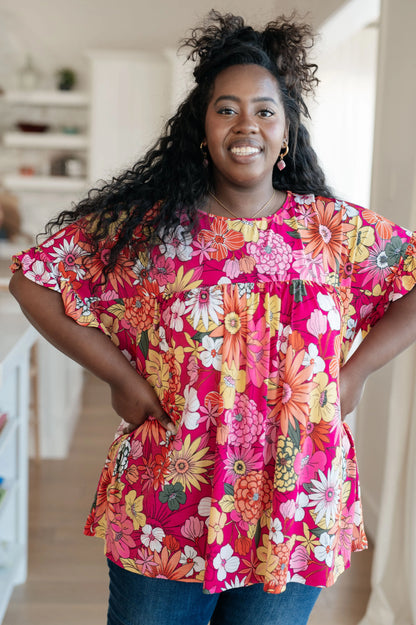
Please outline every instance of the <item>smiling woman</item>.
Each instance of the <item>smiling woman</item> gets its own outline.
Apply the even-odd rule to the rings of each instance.
[[[351,553],[366,548],[354,441],[342,418],[358,404],[366,377],[416,339],[416,239],[409,231],[353,204],[331,197],[303,122],[307,111],[304,99],[316,83],[314,66],[307,59],[311,28],[281,17],[257,32],[238,17],[212,13],[207,24],[194,31],[186,43],[191,46],[196,84],[156,145],[133,168],[99,190],[94,191],[72,211],[64,211],[51,225],[64,226],[41,245],[15,257],[11,288],[30,320],[51,342],[109,384],[114,408],[122,420],[109,451],[84,533],[104,538],[110,574],[108,625],[221,624],[305,625],[321,588],[331,586],[351,563]],[[360,330],[367,337],[346,363],[353,340]],[[374,274],[374,260],[383,253],[389,268]],[[33,266],[42,261],[43,272],[34,285]]]

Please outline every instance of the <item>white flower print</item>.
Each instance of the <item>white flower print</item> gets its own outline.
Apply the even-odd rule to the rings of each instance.
[[[165,248],[165,256],[173,259],[176,257],[182,261],[189,261],[192,257],[192,235],[188,232],[180,225],[171,234],[167,234],[164,227],[161,230],[161,237],[164,242]]]
[[[270,529],[269,535],[271,539],[275,544],[279,544],[283,542],[284,540],[284,536],[282,532],[282,525],[280,520],[276,518],[274,519],[273,519],[271,524]]]
[[[330,468],[327,476],[319,469],[320,480],[311,479],[312,489],[310,493],[310,506],[315,506],[314,510],[316,514],[316,523],[318,524],[324,517],[327,529],[335,521],[340,495],[340,490],[338,472],[335,468]]]
[[[223,309],[222,302],[221,290],[216,287],[203,287],[205,288],[196,289],[190,293],[186,303],[186,314],[189,314],[192,320],[193,326],[196,330],[201,319],[205,329],[208,330],[210,318],[217,325],[219,325],[218,313],[221,313]]]
[[[329,325],[332,330],[340,330],[341,325],[340,314],[336,307],[334,299],[329,295],[325,295],[322,293],[318,293],[317,297],[318,303],[321,309],[329,314],[327,316]]]
[[[356,331],[357,321],[351,318],[350,318],[347,323],[346,336],[347,339],[351,339],[355,337]]]
[[[46,284],[49,280],[49,272],[46,270],[44,262],[38,260],[33,263],[30,271],[26,271],[26,277],[39,284]]]
[[[359,211],[344,201],[336,200],[335,203],[335,210],[338,211],[343,209],[344,211],[342,218],[343,221],[347,220],[345,219],[350,219],[358,215]]]
[[[314,374],[324,371],[325,367],[325,363],[323,359],[319,356],[319,352],[318,347],[312,343],[308,345],[308,350],[305,354],[304,360],[303,360],[302,364],[306,367],[313,364],[313,368],[308,380],[310,380]]]
[[[296,509],[294,517],[297,522],[301,521],[303,520],[305,515],[305,510],[303,509],[309,505],[309,499],[306,493],[302,492],[298,494],[295,504]]]
[[[288,347],[288,343],[289,337],[292,332],[292,328],[288,325],[284,327],[282,323],[279,323],[278,336],[276,346],[278,351],[280,351],[284,354],[286,354]]]
[[[169,346],[166,339],[166,334],[164,326],[160,326],[159,329],[159,346],[162,351],[166,352],[169,350]]]
[[[177,299],[172,305],[172,306],[164,311],[162,317],[165,323],[169,324],[169,327],[173,329],[177,332],[182,332],[184,324],[183,321],[183,315],[184,317],[186,307],[184,302]]]
[[[200,500],[200,501],[198,505],[198,514],[202,517],[206,517],[206,524],[208,525],[211,508],[211,504],[212,502],[211,497],[205,497]]]
[[[199,400],[197,396],[197,390],[187,385],[184,390],[184,394],[185,404],[182,417],[183,422],[188,430],[193,430],[197,428],[199,423],[200,416],[199,412],[200,404]]]
[[[235,579],[229,582],[225,581],[225,588],[228,589],[243,587],[245,586],[246,576],[239,580],[238,576],[236,576]]]
[[[202,362],[205,367],[212,367],[216,370],[220,372],[222,363],[222,356],[220,352],[219,354],[224,339],[214,339],[206,335],[202,338],[202,345],[206,351],[202,352],[200,356]]]
[[[188,545],[185,545],[184,550],[180,557],[180,563],[183,564],[193,562],[193,566],[190,570],[186,575],[188,578],[194,571],[198,572],[204,569],[205,565],[205,561],[202,557],[198,556],[198,552],[192,547]]]
[[[213,561],[213,566],[218,570],[217,577],[219,581],[223,581],[226,577],[228,573],[233,573],[238,569],[240,564],[240,560],[238,556],[233,555],[233,548],[229,545],[225,545],[216,556]]]
[[[55,259],[57,265],[62,261],[66,270],[75,272],[79,279],[85,275],[85,270],[82,265],[77,263],[76,260],[80,257],[85,255],[86,253],[81,247],[74,242],[74,237],[69,241],[65,238],[61,244],[53,248],[54,252],[50,252],[50,256]]]
[[[160,552],[162,548],[162,543],[165,533],[163,529],[158,527],[153,528],[151,525],[147,524],[142,528],[142,533],[141,540],[144,545],[154,551]]]
[[[334,534],[331,536],[325,532],[320,535],[320,545],[314,548],[314,553],[315,557],[321,562],[325,561],[325,564],[329,567],[331,567],[333,562],[333,556],[334,554],[333,549],[335,538]]]

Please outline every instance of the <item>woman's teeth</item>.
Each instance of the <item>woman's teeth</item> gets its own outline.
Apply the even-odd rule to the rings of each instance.
[[[259,148],[252,147],[246,146],[248,147],[235,147],[231,148],[231,152],[236,155],[239,156],[244,156],[249,155],[256,154],[260,152]]]

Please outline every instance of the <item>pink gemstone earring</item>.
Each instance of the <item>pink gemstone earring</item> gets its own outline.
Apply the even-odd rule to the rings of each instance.
[[[201,142],[200,147],[200,148],[203,158],[203,165],[206,169],[207,168],[209,164],[208,159],[208,154],[207,143],[205,139]]]
[[[285,164],[284,157],[288,154],[289,150],[288,141],[285,139],[283,141],[283,147],[284,151],[280,153],[278,163],[277,161],[277,166],[280,171],[282,171],[286,166],[286,162]]]

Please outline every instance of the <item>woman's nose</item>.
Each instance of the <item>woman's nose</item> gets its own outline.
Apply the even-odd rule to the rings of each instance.
[[[254,116],[244,112],[240,112],[234,123],[233,130],[235,133],[239,133],[250,134],[258,132],[258,127],[257,118]]]

